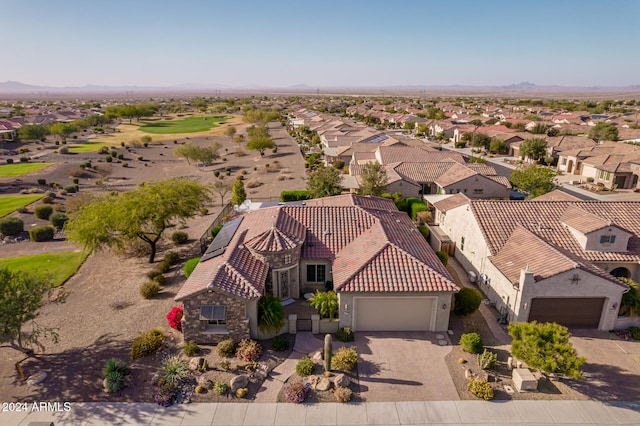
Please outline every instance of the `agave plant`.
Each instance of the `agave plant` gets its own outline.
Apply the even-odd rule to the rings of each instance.
[[[285,314],[281,301],[281,299],[270,294],[265,294],[258,302],[258,326],[261,331],[278,331],[284,326],[285,322],[284,318]]]
[[[177,386],[191,375],[191,373],[185,360],[184,360],[178,356],[171,356],[163,364],[159,372],[160,374],[160,384],[164,385]]]
[[[319,313],[322,318],[327,318],[334,319],[338,311],[338,299],[337,295],[334,291],[330,291],[324,292],[317,291],[309,300],[310,305],[316,309],[317,309]]]

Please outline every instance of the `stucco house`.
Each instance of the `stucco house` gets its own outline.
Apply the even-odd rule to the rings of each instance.
[[[622,295],[629,288],[615,277],[625,277],[640,280],[640,202],[607,202],[572,200],[565,197],[546,197],[540,200],[524,201],[470,200],[461,193],[452,196],[431,199],[435,208],[432,245],[451,241],[450,251],[466,270],[472,272],[486,296],[509,321],[553,321],[572,327],[614,330]]]
[[[405,213],[399,212],[391,200],[349,194],[307,201],[305,205],[286,205],[262,208],[242,214],[226,223],[174,299],[184,304],[183,330],[185,339],[212,344],[229,337],[240,339],[258,336],[258,299],[268,292],[283,299],[298,299],[306,293],[324,289],[327,284],[332,285],[339,298],[339,324],[357,331],[379,331],[412,330],[447,331],[452,295],[459,289],[432,249]]]

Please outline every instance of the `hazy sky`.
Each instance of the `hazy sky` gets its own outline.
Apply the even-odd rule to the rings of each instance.
[[[538,0],[478,1],[306,0],[284,1],[274,0],[0,0],[0,40],[1,46],[0,81],[14,80],[29,84],[57,86],[110,85],[165,86],[188,84],[254,85],[278,87],[306,84],[312,87],[340,86],[463,85],[505,85],[526,81],[540,85],[617,86],[640,84],[640,0]]]

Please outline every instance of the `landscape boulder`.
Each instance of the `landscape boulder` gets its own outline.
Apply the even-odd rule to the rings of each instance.
[[[345,375],[343,374],[339,374],[337,375],[336,375],[333,382],[336,387],[349,387],[350,383],[350,379]]]
[[[249,380],[247,376],[242,375],[238,375],[238,376],[233,377],[230,382],[230,384],[231,392],[235,394],[235,392],[239,389],[244,388],[248,386]]]
[[[320,391],[325,391],[329,390],[331,386],[331,382],[328,378],[324,377],[322,378],[321,378],[316,386],[316,389]]]

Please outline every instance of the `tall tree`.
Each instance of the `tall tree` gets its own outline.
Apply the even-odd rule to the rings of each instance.
[[[29,125],[24,125],[19,128],[17,132],[18,136],[21,141],[32,140],[36,141],[40,140],[45,137],[49,132],[46,126],[35,124]]]
[[[53,134],[62,138],[66,138],[68,136],[79,129],[73,123],[67,123],[57,122],[48,126],[48,131]]]
[[[235,126],[228,126],[230,127],[226,127],[224,131],[225,136],[227,136],[232,140],[233,140],[233,136],[237,133],[237,130]]]
[[[520,156],[525,158],[529,158],[534,160],[539,161],[544,158],[547,152],[547,141],[542,138],[531,138],[523,141],[520,146]]]
[[[380,163],[372,162],[364,165],[361,170],[360,179],[361,183],[360,186],[360,194],[364,195],[381,196],[386,190],[388,179],[385,169]]]
[[[578,357],[576,352],[569,340],[571,336],[567,328],[555,323],[538,323],[534,321],[529,323],[522,322],[509,324],[508,328],[512,341],[512,354],[525,362],[531,367],[536,368],[547,374],[561,374],[578,379],[583,377],[580,368],[587,360],[583,357]]]
[[[276,148],[276,145],[271,138],[255,137],[257,138],[251,138],[245,147],[250,150],[254,150],[259,152],[262,157],[266,149],[272,149]]]
[[[510,182],[520,191],[529,194],[528,198],[533,198],[542,195],[555,189],[557,185],[555,180],[557,175],[556,171],[552,169],[534,164],[522,166],[512,172],[510,178]]]
[[[588,137],[596,142],[605,141],[616,141],[618,138],[618,131],[617,127],[612,124],[604,122],[599,122],[589,130]]]
[[[312,198],[320,198],[329,196],[338,195],[342,192],[341,184],[342,180],[341,173],[336,169],[332,167],[321,167],[316,171],[309,174],[307,184],[307,190],[309,191]]]
[[[244,181],[239,179],[233,184],[232,193],[232,201],[231,201],[233,205],[241,205],[245,201],[247,197],[246,192],[244,186]]]
[[[150,249],[149,264],[154,261],[157,243],[167,228],[175,222],[181,222],[197,213],[205,204],[211,200],[210,189],[203,185],[189,179],[174,179],[146,183],[131,191],[120,194],[108,194],[91,200],[74,211],[68,212],[69,220],[64,227],[70,240],[80,243],[90,250],[99,250],[106,247],[123,248],[134,241],[141,240],[148,244]]]
[[[39,339],[44,338],[52,338],[55,343],[58,339],[57,329],[40,326],[36,322],[40,308],[46,303],[62,303],[66,300],[67,292],[59,289],[55,290],[48,279],[42,276],[18,271],[12,271],[5,267],[0,267],[0,343],[7,342],[11,346],[25,353],[35,346],[41,349],[45,349]],[[30,331],[22,330],[28,323],[31,327]]]
[[[217,193],[220,198],[221,202],[221,206],[224,206],[224,201],[227,194],[232,190],[233,186],[233,184],[224,181],[224,179],[219,179],[221,180],[216,180],[213,184],[213,190]]]

